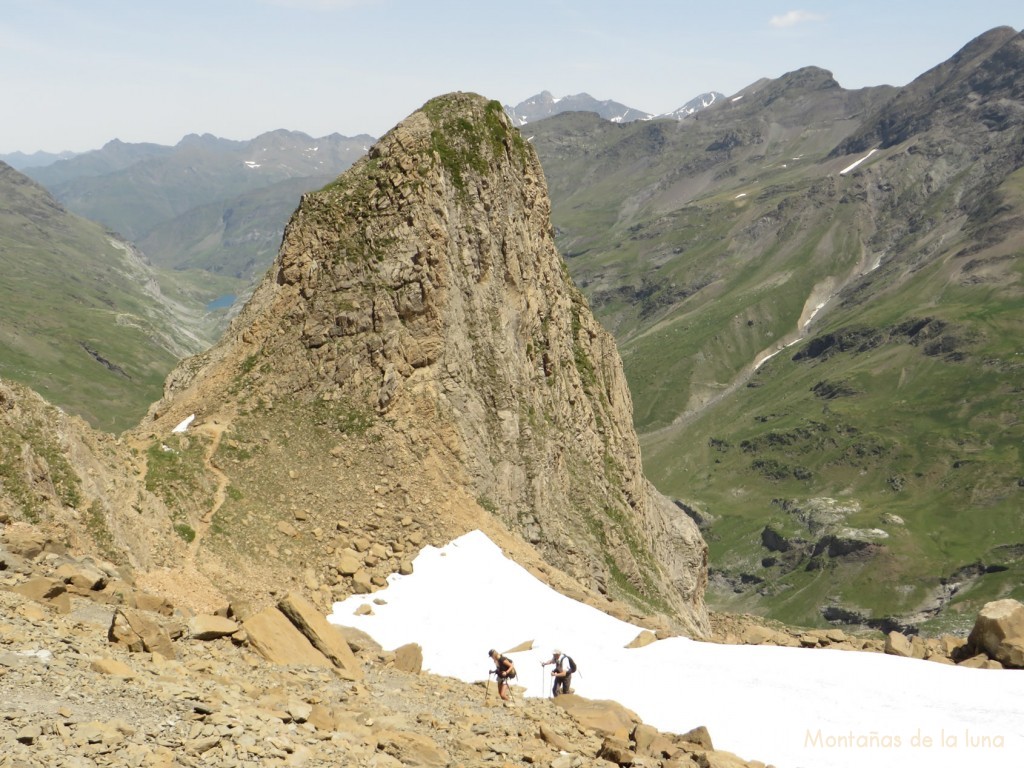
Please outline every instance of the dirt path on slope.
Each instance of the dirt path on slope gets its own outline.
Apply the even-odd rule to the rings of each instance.
[[[210,528],[213,518],[226,499],[228,485],[230,481],[226,474],[215,464],[214,460],[226,427],[220,420],[215,420],[199,424],[194,430],[199,434],[209,437],[210,441],[204,457],[204,465],[208,472],[215,476],[217,481],[210,509],[203,515],[197,523],[195,531],[195,536],[189,547],[189,560],[194,562],[196,555],[203,539]]]
[[[216,464],[214,459],[229,421],[221,417],[188,427],[192,434],[210,439],[204,455],[204,468],[216,478],[216,485],[210,506],[195,523],[195,536],[188,546],[185,557],[173,567],[156,568],[136,574],[136,586],[147,591],[164,596],[175,606],[186,607],[198,613],[210,613],[224,606],[226,597],[197,565],[197,556],[201,545],[212,524],[212,520],[227,498],[229,478]]]

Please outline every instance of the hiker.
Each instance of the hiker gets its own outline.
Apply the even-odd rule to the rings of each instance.
[[[500,654],[496,650],[492,649],[487,653],[495,664],[495,669],[490,674],[496,675],[499,695],[503,700],[509,700],[509,685],[508,680],[517,676],[514,664],[510,659]]]
[[[556,697],[562,694],[566,694],[571,693],[570,685],[572,674],[576,669],[575,664],[571,658],[562,654],[559,650],[554,650],[552,658],[546,662],[542,662],[542,667],[552,664],[554,668],[551,673],[553,678],[552,696]]]

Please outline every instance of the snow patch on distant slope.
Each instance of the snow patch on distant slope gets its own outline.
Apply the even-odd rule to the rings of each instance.
[[[878,151],[877,148],[870,150],[866,155],[857,160],[853,163],[840,171],[840,175],[844,175],[852,171]]]

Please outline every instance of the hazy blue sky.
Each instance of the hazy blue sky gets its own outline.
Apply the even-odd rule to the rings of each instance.
[[[665,0],[523,0],[509,2],[438,0],[0,0],[0,153],[94,149],[111,140],[173,144],[190,132],[243,140],[277,128],[299,130],[317,137],[331,133],[380,135],[435,95],[456,90],[474,91],[512,105],[546,89],[558,97],[583,92],[653,113],[671,111],[702,91],[717,90],[729,94],[762,77],[774,77],[808,64],[828,68],[847,89],[886,83],[900,86],[952,55],[972,38],[994,26],[1024,27],[1024,3],[1019,0],[731,0],[671,1]]]

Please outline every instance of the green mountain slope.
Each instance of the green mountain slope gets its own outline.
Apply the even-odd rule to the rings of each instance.
[[[196,269],[238,279],[243,288],[261,277],[277,253],[285,225],[297,206],[303,193],[320,188],[332,180],[334,176],[302,177],[284,180],[231,199],[223,199],[193,208],[178,216],[155,225],[137,244],[153,262],[173,270]]]
[[[199,301],[191,295],[186,275],[174,282],[160,277],[174,294],[167,296],[158,287],[158,275],[131,246],[96,224],[67,213],[39,185],[0,162],[0,266],[5,278],[0,284],[0,376],[29,385],[52,402],[106,430],[119,431],[139,421],[149,404],[160,397],[165,375],[179,358],[207,347],[212,326]]]
[[[530,127],[551,188],[558,239],[572,274],[619,341],[631,388],[649,476],[705,522],[714,573],[711,602],[802,623],[836,620],[940,628],[957,622],[957,612],[997,595],[1022,593],[1024,470],[1022,412],[1024,305],[1024,174],[1023,37],[1007,27],[988,33],[907,87],[844,91],[826,71],[810,68],[755,85],[686,122],[609,125],[586,115],[561,116]]]
[[[140,241],[157,226],[201,206],[227,200],[297,177],[334,177],[362,155],[371,139],[367,136],[344,137],[337,134],[314,139],[302,133],[279,130],[264,134],[249,141],[230,141],[207,134],[187,136],[173,148],[110,142],[102,149],[39,169],[29,169],[29,175],[47,188],[69,210],[103,224],[134,241]],[[297,198],[292,201],[292,211],[297,203]]]

